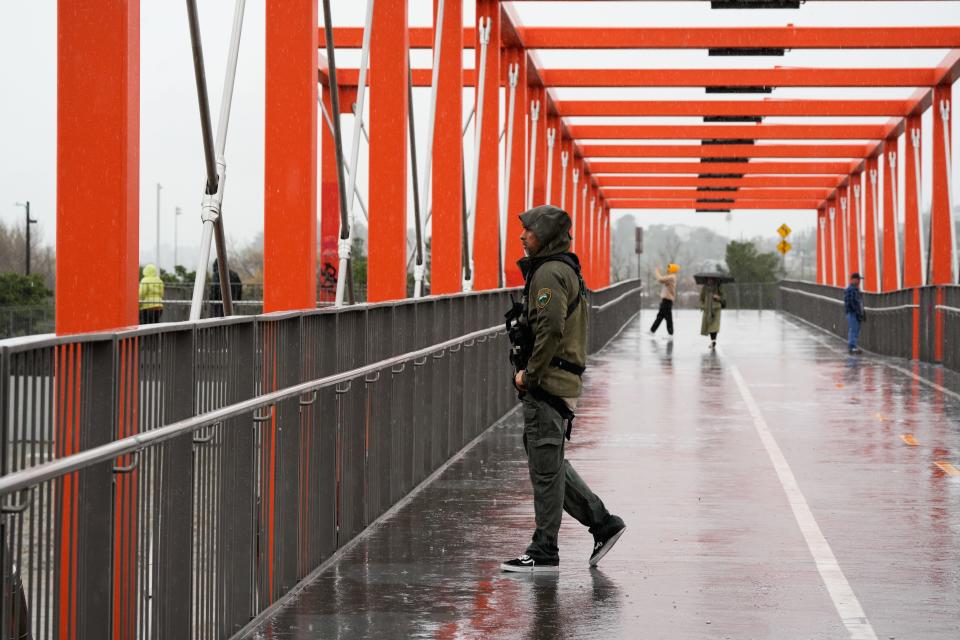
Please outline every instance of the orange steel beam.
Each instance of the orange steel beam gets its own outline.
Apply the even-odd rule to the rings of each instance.
[[[741,178],[701,178],[692,176],[672,175],[640,176],[635,175],[619,176],[605,176],[598,177],[599,186],[603,188],[618,187],[723,187],[728,186],[766,188],[821,188],[832,189],[837,187],[844,178],[836,176],[753,176],[747,175]]]
[[[819,200],[825,200],[830,194],[830,189],[739,189],[735,191],[699,191],[694,188],[660,188],[646,189],[608,188],[603,191],[608,199],[687,199],[710,198],[734,198],[740,200],[782,200],[786,199]]]
[[[936,85],[936,69],[924,68],[776,68],[771,69],[560,69],[542,70],[541,75],[545,84],[552,87],[701,87],[724,86],[748,87],[759,86],[784,87],[915,87]]]
[[[885,138],[889,129],[883,125],[835,125],[751,124],[749,125],[573,125],[569,127],[572,136],[578,140],[601,139],[657,139],[661,140],[678,139],[786,139],[790,140],[807,139],[815,140],[834,139],[854,139],[877,140]]]
[[[473,283],[475,291],[498,288],[500,279],[499,256],[500,175],[499,162],[500,94],[497,89],[501,72],[501,16],[499,0],[476,0],[475,21],[489,16],[491,25],[490,40],[487,50],[487,60],[479,161],[478,168],[477,192],[472,254],[474,261]],[[474,50],[475,68],[480,68],[480,48]]]
[[[738,209],[755,209],[772,210],[776,209],[791,210],[815,210],[820,206],[821,200],[736,200],[728,203],[720,202],[698,202],[693,199],[665,199],[661,200],[647,199],[610,199],[607,204],[612,208],[617,209],[704,209],[715,210]]]
[[[655,174],[663,173],[684,174],[783,174],[789,175],[806,174],[848,174],[856,167],[856,163],[832,162],[774,162],[720,163],[676,162],[593,162],[590,169],[596,174],[611,173]]]
[[[926,27],[784,27],[621,28],[545,27],[524,27],[515,29],[526,49],[696,49],[732,47],[741,48],[834,49],[915,49],[960,47],[960,26]],[[334,28],[334,43],[339,48],[361,48],[363,29],[359,27]],[[432,47],[432,29],[428,27],[413,27],[408,30],[411,49],[428,49]],[[462,37],[465,48],[474,48],[476,40],[475,28],[465,26]],[[325,31],[319,28],[320,47],[326,47]]]
[[[266,3],[265,42],[264,191],[264,254],[263,267],[265,312],[316,308],[317,216],[317,196],[318,86],[309,75],[319,64],[315,25],[319,19],[316,0],[274,1]]]
[[[735,158],[866,158],[874,147],[870,145],[805,145],[791,144],[769,145],[595,145],[581,145],[581,153],[588,158],[608,157],[659,158],[689,157],[694,158],[712,157]]]
[[[81,0],[61,0],[57,32],[59,41],[57,75],[57,149],[56,252],[56,332],[60,334],[99,331],[137,324],[137,269],[139,252],[140,30],[139,1],[113,0],[94,6]],[[103,135],[104,124],[109,123],[110,135]],[[98,274],[94,277],[84,277],[80,274]],[[70,622],[61,618],[61,626]]]
[[[806,117],[829,116],[907,116],[913,107],[913,102],[909,100],[833,100],[772,99],[768,100],[717,100],[671,101],[661,100],[639,101],[621,100],[601,101],[597,100],[559,101],[556,106],[563,117],[587,116],[617,117],[648,116],[676,117],[681,116],[783,116]]]

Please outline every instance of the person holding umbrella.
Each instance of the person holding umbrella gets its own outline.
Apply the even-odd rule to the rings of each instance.
[[[717,263],[694,276],[696,283],[702,286],[700,294],[700,308],[702,313],[701,334],[705,336],[709,335],[711,340],[710,348],[715,350],[717,337],[720,329],[722,309],[727,305],[722,289],[722,283],[734,281],[722,265]]]

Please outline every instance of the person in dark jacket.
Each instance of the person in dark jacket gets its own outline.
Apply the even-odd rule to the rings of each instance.
[[[858,343],[861,325],[865,317],[862,292],[860,289],[861,275],[855,271],[850,277],[849,283],[844,292],[844,305],[848,326],[848,349],[850,354],[862,353]]]
[[[535,531],[526,551],[516,558],[500,564],[503,571],[556,573],[559,569],[558,534],[564,509],[590,530],[595,542],[588,563],[595,566],[617,541],[625,530],[623,519],[611,514],[564,457],[564,444],[582,388],[581,378],[586,362],[588,305],[576,255],[570,252],[570,217],[564,210],[551,206],[542,206],[524,212],[520,217],[524,230],[521,238],[527,255],[518,263],[525,279],[522,322],[527,324],[533,345],[526,366],[515,375],[514,384],[521,395],[524,421],[523,441],[534,495]]]
[[[213,273],[211,281],[210,305],[211,313],[211,317],[224,317],[223,300],[219,276],[219,270],[217,258],[213,263]],[[242,299],[242,282],[238,273],[230,268],[229,275],[231,301],[235,302]]]

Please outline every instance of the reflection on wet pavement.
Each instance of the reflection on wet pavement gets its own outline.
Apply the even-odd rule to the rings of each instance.
[[[532,503],[516,414],[505,420],[391,518],[364,537],[250,637],[288,640],[323,638],[761,638],[796,639],[853,637],[838,615],[730,370],[735,363],[786,460],[824,536],[878,638],[959,638],[960,630],[960,481],[936,462],[960,465],[960,380],[940,369],[871,357],[848,358],[839,341],[773,313],[726,312],[718,353],[709,351],[694,312],[678,312],[676,340],[649,336],[645,316],[592,361],[568,457],[610,509],[627,520],[629,531],[595,571],[587,566],[592,538],[569,517],[560,533],[560,576],[501,574],[498,562],[523,550],[532,530]]]

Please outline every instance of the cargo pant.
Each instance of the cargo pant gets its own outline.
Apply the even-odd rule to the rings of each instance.
[[[522,402],[524,422],[523,441],[528,460],[529,473],[533,489],[536,528],[531,542],[525,552],[535,560],[542,561],[558,558],[558,534],[564,510],[589,529],[593,535],[600,534],[609,522],[610,515],[600,498],[596,496],[564,457],[564,436],[566,425],[557,411],[547,404],[526,394]]]

